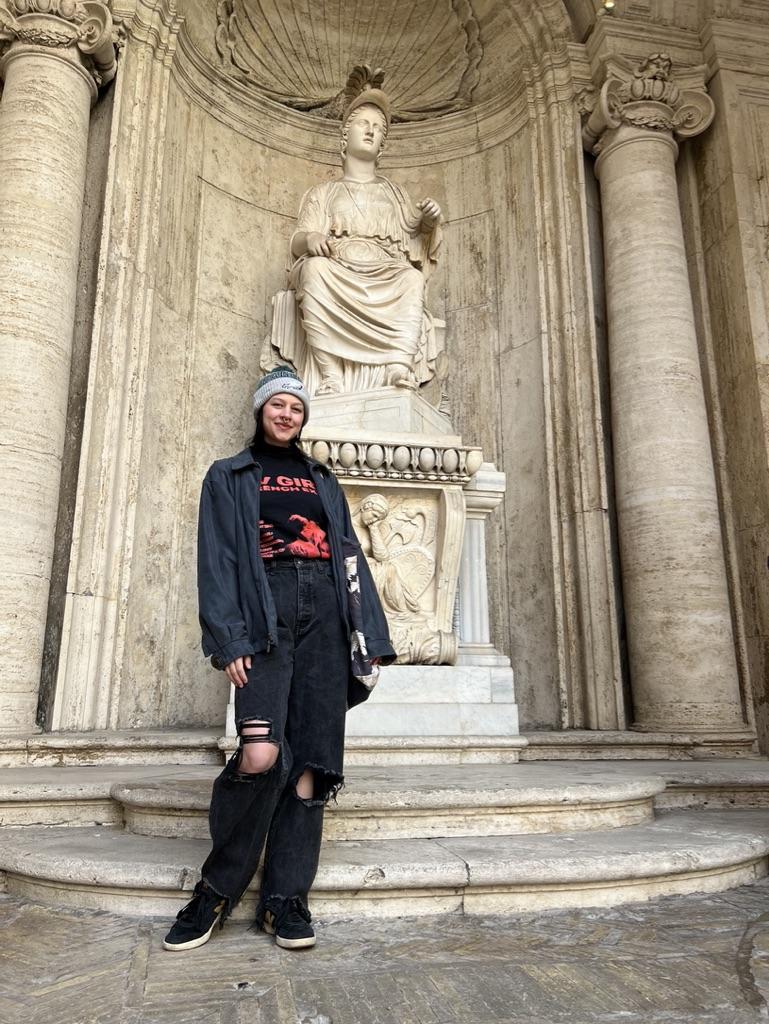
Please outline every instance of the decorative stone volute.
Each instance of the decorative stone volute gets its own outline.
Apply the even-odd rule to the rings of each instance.
[[[714,105],[704,86],[704,66],[689,69],[673,78],[671,57],[663,53],[653,53],[636,67],[621,57],[613,57],[606,61],[605,80],[583,127],[583,142],[586,149],[597,155],[616,137],[615,132],[624,126],[655,132],[666,132],[683,139],[699,134],[709,126],[714,116]]]
[[[108,5],[100,0],[0,0],[0,77],[4,77],[8,62],[24,45],[80,55],[79,62],[88,73],[96,87],[103,86],[114,78],[116,71],[116,38],[112,16]]]

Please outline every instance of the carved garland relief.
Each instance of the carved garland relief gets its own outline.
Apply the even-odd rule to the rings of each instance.
[[[116,71],[115,49],[121,44],[108,5],[98,0],[0,0],[0,57],[15,41],[55,49],[75,47],[79,50],[97,86],[105,85],[114,78]]]
[[[698,134],[708,126],[714,115],[714,105],[704,88],[704,67],[690,68],[673,75],[671,58],[666,53],[653,53],[636,65],[620,57],[612,57],[606,63],[606,79],[599,93],[587,91],[579,95],[578,104],[586,119],[583,129],[583,143],[588,150],[598,156],[606,143],[606,132],[625,125],[654,132],[671,132],[682,139]]]

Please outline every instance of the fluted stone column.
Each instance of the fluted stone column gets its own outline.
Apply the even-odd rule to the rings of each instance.
[[[65,430],[90,108],[99,84],[115,74],[111,16],[105,4],[70,0],[13,0],[0,9],[0,77],[4,82],[0,111],[0,442],[0,731],[19,733],[34,730]]]
[[[678,141],[707,129],[715,108],[703,88],[702,69],[673,80],[669,57],[655,53],[637,68],[619,59],[611,59],[597,105],[584,128],[585,147],[597,155],[596,172],[600,182],[603,225],[616,500],[635,727],[647,731],[721,732],[744,729],[714,471],[683,238],[675,169]]]

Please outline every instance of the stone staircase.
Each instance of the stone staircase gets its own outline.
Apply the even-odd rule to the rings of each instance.
[[[312,911],[321,918],[449,913],[499,913],[640,901],[667,894],[721,891],[767,875],[769,852],[769,761],[736,759],[705,761],[554,761],[510,763],[355,765],[346,769],[347,786],[329,809],[320,869],[312,897]],[[0,880],[6,892],[50,903],[141,915],[172,915],[194,885],[207,850],[206,814],[211,783],[219,768],[211,764],[111,764],[33,767],[0,768]],[[253,910],[254,892],[250,891],[237,912],[242,916]]]

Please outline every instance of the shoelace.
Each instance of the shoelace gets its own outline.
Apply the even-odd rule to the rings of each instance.
[[[212,901],[215,906],[219,899],[214,893],[201,890],[195,894],[190,902],[184,906],[177,916],[181,920],[188,921],[196,927],[202,927],[205,922],[204,919],[208,901]]]
[[[276,918],[276,926],[282,925],[289,916],[293,913],[298,914],[305,922],[309,924],[311,920],[311,914],[308,908],[304,904],[300,897],[295,896],[290,899],[284,904]]]

